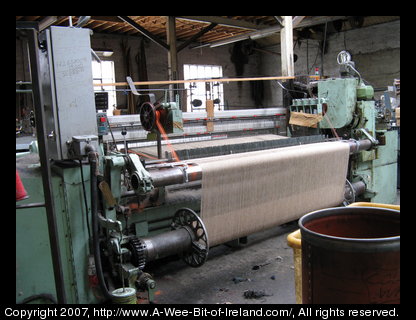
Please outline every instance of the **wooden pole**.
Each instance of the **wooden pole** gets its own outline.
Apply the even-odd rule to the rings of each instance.
[[[207,128],[207,132],[213,132],[214,126],[213,120],[214,116],[214,104],[213,100],[206,100],[206,107],[207,117],[208,119],[206,123]]]

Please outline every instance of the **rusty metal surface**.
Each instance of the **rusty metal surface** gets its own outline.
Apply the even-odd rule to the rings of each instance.
[[[299,222],[302,234],[302,291],[303,303],[341,303],[367,304],[380,303],[400,303],[400,216],[399,211],[379,208],[357,207],[348,208],[332,208],[320,210],[303,217]]]

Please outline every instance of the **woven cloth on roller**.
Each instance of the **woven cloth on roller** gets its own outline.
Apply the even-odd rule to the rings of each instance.
[[[338,205],[343,202],[345,181],[347,173],[349,153],[349,147],[347,143],[336,141],[295,146],[192,160],[200,165],[202,169],[202,185],[201,216],[207,229],[210,247],[294,220],[311,211]]]

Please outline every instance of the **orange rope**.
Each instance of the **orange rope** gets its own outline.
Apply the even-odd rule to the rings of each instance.
[[[160,111],[157,110],[156,113],[156,124],[163,138],[167,143],[168,148],[170,151],[175,161],[178,162],[180,161],[174,149],[169,141],[168,137],[163,127],[160,122]]]
[[[138,152],[132,150],[128,150],[129,153],[133,153],[138,155],[144,157],[155,160],[158,160],[158,158]]]
[[[176,162],[179,162],[180,160],[176,152],[169,141],[168,137],[161,123],[160,122],[160,111],[157,110],[155,113],[156,115],[156,124],[160,133],[163,138],[167,143],[168,148]],[[138,155],[144,157],[155,160],[159,160],[158,158],[138,152],[132,150],[128,150],[129,153],[133,153]]]

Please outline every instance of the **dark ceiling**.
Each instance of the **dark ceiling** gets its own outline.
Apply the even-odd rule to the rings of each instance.
[[[279,32],[282,20],[281,16],[174,16],[176,39],[191,47],[220,45],[250,38],[258,40],[267,38]],[[51,25],[62,26],[76,25],[81,22],[82,27],[92,29],[95,33],[133,35],[143,35],[165,47],[167,36],[168,16],[16,16],[16,23],[25,22],[37,22],[41,31]],[[312,37],[319,40],[322,29],[326,24],[328,32],[337,32],[400,19],[400,16],[293,16],[294,38],[301,37]]]

